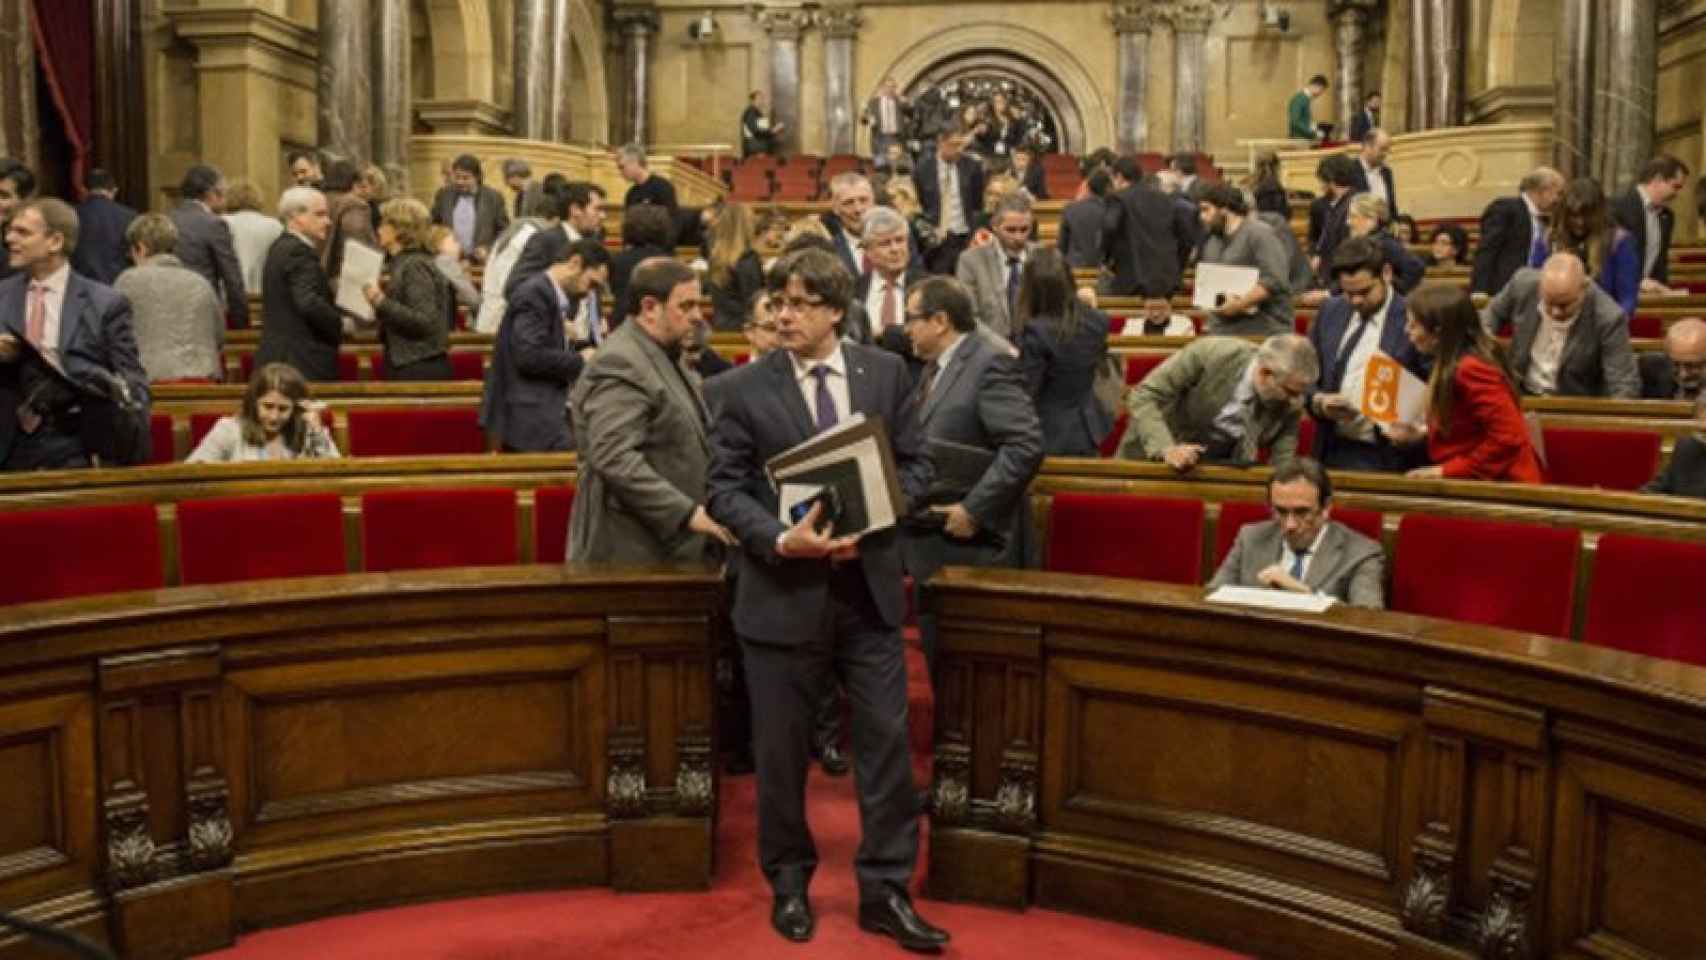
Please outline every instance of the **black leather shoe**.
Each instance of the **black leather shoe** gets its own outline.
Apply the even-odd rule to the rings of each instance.
[[[772,918],[773,928],[784,938],[794,942],[806,942],[812,939],[815,929],[815,920],[807,897],[803,895],[777,895],[774,900]]]
[[[859,909],[859,927],[864,930],[892,937],[905,949],[923,952],[937,952],[951,939],[947,932],[928,923],[916,913],[908,897],[900,892],[890,891],[880,900],[861,901]]]
[[[850,762],[840,746],[834,744],[824,745],[821,752],[820,761],[822,768],[827,775],[838,777],[846,775],[850,770]]]

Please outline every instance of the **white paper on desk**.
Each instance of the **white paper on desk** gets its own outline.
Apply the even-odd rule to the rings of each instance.
[[[1378,424],[1388,424],[1398,421],[1414,424],[1425,423],[1427,384],[1386,353],[1376,349],[1364,366],[1347,369],[1340,392],[1354,404],[1365,417]]]
[[[335,305],[370,323],[375,317],[373,306],[367,299],[364,291],[368,284],[378,282],[384,263],[384,256],[380,251],[354,240],[344,240],[343,256]]]
[[[1214,311],[1223,300],[1240,297],[1249,292],[1258,284],[1259,272],[1256,267],[1213,263],[1199,263],[1196,268],[1193,297],[1193,307]]]
[[[1317,594],[1304,594],[1274,589],[1228,585],[1218,588],[1204,598],[1209,602],[1222,603],[1285,611],[1318,613],[1326,611],[1338,602],[1334,597]]]

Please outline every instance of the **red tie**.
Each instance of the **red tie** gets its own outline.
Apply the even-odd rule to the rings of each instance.
[[[31,284],[30,291],[31,296],[26,326],[26,338],[39,349],[42,347],[46,331],[46,317],[45,302],[49,287],[45,284]]]
[[[892,327],[898,322],[897,311],[897,302],[895,286],[892,282],[885,282],[884,296],[881,314],[881,328],[885,331]]]

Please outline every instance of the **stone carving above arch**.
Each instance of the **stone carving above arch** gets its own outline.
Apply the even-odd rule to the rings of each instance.
[[[926,73],[944,62],[956,61],[971,55],[1005,56],[1028,62],[1056,79],[1071,103],[1056,105],[1060,113],[1062,144],[1071,151],[1085,151],[1113,143],[1112,109],[1089,71],[1069,49],[1035,30],[1006,24],[968,24],[931,34],[900,53],[880,75],[892,75],[903,90],[910,87]]]

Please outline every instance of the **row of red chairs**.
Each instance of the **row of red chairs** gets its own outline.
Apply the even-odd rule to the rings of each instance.
[[[449,350],[453,381],[483,380],[485,364],[490,355],[490,351],[476,350]],[[349,350],[343,350],[338,354],[339,381],[353,382],[361,380],[359,354]],[[240,382],[246,383],[253,374],[255,353],[252,349],[237,353]],[[381,381],[386,380],[384,364],[380,354],[372,352],[370,366],[372,380]]]
[[[165,587],[156,510],[151,502],[0,513],[0,540],[9,546],[0,556],[0,603],[9,604]],[[342,500],[336,493],[253,496],[183,501],[176,505],[180,578],[184,586],[264,579],[348,573]],[[470,566],[512,565],[519,562],[514,489],[484,488],[378,491],[361,495],[361,568],[372,572]],[[562,563],[575,487],[561,486],[535,490],[534,535],[539,563]]]
[[[361,457],[452,455],[480,454],[487,451],[486,438],[478,423],[478,409],[473,407],[363,408],[348,409],[348,448],[343,455]],[[171,415],[156,412],[151,418],[151,463],[173,463],[173,426]],[[190,413],[190,450],[194,448],[224,414],[215,412]]]
[[[1388,598],[1392,610],[1560,637],[1570,637],[1582,540],[1577,530],[1409,513],[1399,521]],[[1698,571],[1706,568],[1706,545],[1607,533],[1599,538],[1582,639],[1588,643],[1706,665],[1706,592],[1698,588]],[[1112,494],[1057,493],[1053,496],[1045,567],[1049,570],[1186,584],[1199,583],[1205,507],[1202,501]],[[1257,502],[1222,503],[1215,541],[1215,564],[1223,560],[1243,524],[1269,519],[1267,507]],[[1384,517],[1375,512],[1334,508],[1332,518],[1379,541]]]

